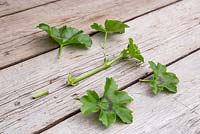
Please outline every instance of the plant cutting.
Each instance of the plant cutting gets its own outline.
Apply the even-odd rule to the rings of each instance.
[[[129,43],[127,47],[127,48],[122,51],[121,52],[120,54],[113,59],[111,60],[106,59],[104,60],[104,64],[92,70],[80,75],[81,76],[74,77],[71,72],[68,75],[68,79],[67,84],[72,86],[76,86],[78,83],[80,81],[97,73],[110,67],[111,67],[112,64],[122,59],[126,58],[131,57],[141,62],[144,62],[144,59],[142,55],[141,54],[140,50],[139,50],[137,45],[134,43],[132,38],[129,38]]]

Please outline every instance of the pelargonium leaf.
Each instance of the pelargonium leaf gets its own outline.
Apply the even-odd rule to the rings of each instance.
[[[124,106],[114,105],[115,108],[114,108],[117,115],[121,120],[122,122],[130,124],[128,123],[132,123],[133,119],[132,115],[132,111]]]
[[[64,46],[71,45],[76,45],[78,44],[86,47],[90,47],[92,45],[92,41],[89,35],[87,34],[83,34],[83,31],[81,30],[76,29],[76,28],[64,26],[60,28],[52,27],[49,26],[49,25],[42,23],[38,25],[39,28],[48,33],[50,37],[58,43],[60,48],[59,52],[59,56],[61,55],[62,49]]]
[[[139,62],[144,62],[144,58],[141,53],[137,45],[134,43],[132,38],[129,38],[129,42],[128,47],[121,52],[121,53],[123,56],[123,58],[127,58],[129,56],[135,59],[141,61]]]
[[[125,24],[122,22],[118,20],[106,20],[105,23],[105,28],[108,33],[124,33],[125,32],[125,28],[126,28],[130,27],[126,24]]]
[[[125,32],[125,28],[128,28],[129,26],[118,20],[106,20],[104,24],[104,26],[100,24],[94,23],[91,25],[91,28],[100,32],[104,33],[104,40],[102,46],[103,50],[105,48],[107,39],[108,33],[123,33]]]
[[[95,23],[94,22],[91,26],[91,28],[101,32],[106,32],[106,30],[102,25]]]
[[[98,103],[99,105],[100,99],[98,95],[95,91],[89,90],[88,89],[87,93],[88,94],[80,98],[80,102],[84,105],[81,106],[81,111],[83,114],[87,114],[95,112],[98,112],[100,109]]]
[[[142,62],[144,62],[144,57],[142,56],[140,51],[137,45],[133,43],[133,39],[131,38],[129,38],[128,50],[129,54],[132,58],[134,58]]]
[[[87,95],[82,97],[80,100],[82,103],[81,112],[84,114],[86,114],[94,112],[99,112],[99,119],[102,123],[104,125],[107,127],[108,127],[116,121],[116,118],[118,118],[124,123],[131,123],[132,121],[132,111],[129,109],[128,109],[126,105],[132,102],[134,100],[124,91],[119,91],[116,82],[112,79],[114,78],[106,78],[106,83],[104,89],[104,95],[100,99],[96,96],[98,96],[95,91],[87,91]]]
[[[106,20],[104,24],[104,26],[100,24],[94,23],[91,25],[91,28],[97,30],[97,31],[105,33],[105,32],[110,33],[123,33],[125,32],[125,28],[128,28],[129,26],[118,20]]]
[[[159,63],[157,63],[157,64],[152,61],[149,61],[150,67],[151,67],[153,71],[153,75],[151,79],[149,80],[142,80],[140,81],[144,81],[149,83],[151,88],[152,88],[152,92],[155,94],[159,94],[162,91],[168,91],[174,93],[178,92],[177,91],[177,85],[179,82],[179,80],[175,73],[169,72],[167,72],[167,70],[166,66]]]
[[[108,127],[116,121],[116,113],[112,111],[105,111],[101,110],[100,112],[99,119],[102,123],[103,124],[107,127]]]

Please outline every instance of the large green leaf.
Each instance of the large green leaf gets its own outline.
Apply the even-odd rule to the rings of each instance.
[[[78,44],[86,47],[90,47],[92,45],[92,41],[89,35],[87,34],[83,34],[83,31],[81,30],[76,29],[76,28],[64,26],[60,28],[52,27],[49,26],[49,25],[42,23],[37,26],[44,31],[46,31],[52,39],[56,41],[59,45],[60,48],[59,53],[59,57],[60,57],[63,47],[69,45],[76,45]]]
[[[99,112],[99,119],[102,123],[103,124],[108,127],[116,121],[116,117],[118,117],[122,122],[127,123],[131,123],[132,121],[132,111],[129,109],[128,109],[126,105],[132,102],[134,100],[124,91],[119,91],[116,82],[112,79],[114,78],[106,78],[106,83],[104,89],[104,95],[99,100],[98,96],[95,91],[87,91],[87,95],[82,97],[80,100],[82,103],[81,112],[84,114],[86,114],[94,112]]]

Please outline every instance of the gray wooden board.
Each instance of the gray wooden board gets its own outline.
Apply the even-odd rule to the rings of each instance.
[[[133,0],[97,0],[87,0],[87,2],[80,0],[74,0],[70,1],[63,0],[49,4],[9,16],[1,18],[0,19],[0,69],[17,63],[21,61],[26,60],[32,57],[43,53],[53,49],[57,47],[57,45],[48,39],[47,34],[36,27],[39,23],[43,22],[54,26],[57,25],[68,25],[85,30],[87,33],[91,33],[90,25],[95,22],[103,23],[104,19],[118,19],[124,21],[156,9],[166,5],[177,0]]]
[[[80,105],[78,101],[74,100],[75,97],[83,95],[87,89],[97,89],[98,93],[102,93],[103,84],[105,81],[105,77],[110,76],[114,77],[118,82],[120,88],[143,76],[150,71],[146,63],[142,65],[136,65],[134,60],[122,61],[105,71],[103,71],[83,81],[76,87],[66,87],[67,72],[73,71],[74,75],[78,75],[103,63],[103,55],[99,45],[102,39],[101,35],[98,34],[93,36],[94,46],[89,50],[79,49],[72,47],[67,47],[64,51],[61,59],[57,60],[57,50],[38,56],[27,61],[5,69],[0,71],[0,90],[0,130],[5,133],[31,133],[41,129],[51,124],[78,109]],[[200,37],[200,29],[199,20],[200,12],[198,0],[186,0],[141,17],[127,23],[130,27],[125,34],[110,36],[107,44],[106,53],[110,55],[110,58],[119,53],[123,48],[127,46],[127,39],[132,36],[138,44],[146,60],[154,60],[166,64],[171,62],[182,56],[187,54],[199,48]],[[31,99],[31,93],[43,89],[49,89],[51,94],[42,98],[34,100]]]
[[[98,122],[97,115],[93,115],[85,116],[80,113],[64,121],[43,133],[44,134],[65,134],[63,133],[72,134],[112,134],[116,133],[121,134],[184,134],[200,134],[200,70],[200,51],[198,51],[174,64],[173,64],[168,67],[169,71],[176,73],[180,80],[178,87],[178,93],[174,94],[162,93],[156,96],[152,94],[150,87],[145,84],[138,83],[129,87],[125,90],[134,98],[134,102],[128,106],[134,111],[134,119],[132,124],[123,124],[118,122],[107,129]]]
[[[11,15],[16,13],[21,12],[25,10],[31,9],[36,7],[48,4],[57,1],[55,0],[1,0],[0,3],[0,17],[4,17],[8,15]]]

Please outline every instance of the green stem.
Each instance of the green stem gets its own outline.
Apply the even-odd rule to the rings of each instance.
[[[109,61],[105,61],[104,64],[92,70],[80,75],[81,76],[73,77],[71,73],[69,73],[68,78],[68,85],[74,86],[77,85],[78,82],[95,74],[110,67],[113,63],[123,58],[123,54],[121,54],[115,58],[114,59]]]
[[[36,93],[35,92],[32,96],[32,98],[36,99],[34,98],[38,98],[49,94],[49,91],[47,90],[44,90],[40,91]]]
[[[106,31],[105,33],[104,40],[102,45],[102,49],[105,49],[106,45],[107,37],[108,33]]]
[[[63,45],[60,45],[58,56],[58,59],[60,59],[63,47]]]

